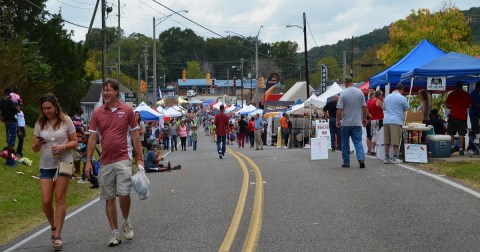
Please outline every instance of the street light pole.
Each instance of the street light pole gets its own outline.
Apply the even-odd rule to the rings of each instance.
[[[158,24],[156,24],[156,20],[154,16],[153,19],[153,52],[152,54],[153,58],[152,62],[153,66],[153,78],[154,102],[156,102],[158,97],[157,96],[157,83],[156,60],[156,35],[155,30],[156,32],[156,26],[173,15],[183,12],[188,13],[188,11],[186,10],[179,10],[181,11],[177,11],[158,19]],[[164,78],[164,82],[165,84],[165,80]]]
[[[258,71],[258,40],[259,34],[262,28],[263,28],[263,24],[259,29],[256,38],[255,48],[256,66],[256,77],[257,81],[256,90],[257,103],[256,101],[257,109],[259,106],[259,85],[258,78],[259,80]]]

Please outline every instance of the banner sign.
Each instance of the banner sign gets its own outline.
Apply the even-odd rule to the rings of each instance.
[[[266,89],[267,90],[273,86],[277,85],[280,81],[280,75],[277,73],[271,73],[267,80]]]
[[[326,92],[328,79],[328,70],[327,66],[322,64],[321,67],[321,77],[322,75],[321,82],[321,94],[325,92]]]
[[[446,89],[446,77],[428,77],[427,80],[427,90],[436,91],[445,91]]]
[[[134,93],[125,93],[124,101],[126,102],[130,102],[134,104],[136,104],[136,94]]]
[[[287,110],[290,106],[294,105],[295,102],[293,101],[266,101],[265,104],[264,109],[264,113],[273,112],[279,112]]]
[[[318,119],[315,123],[315,133],[316,133],[315,137],[318,138],[326,138],[329,142],[330,140],[330,134],[329,123],[323,120],[319,121]],[[330,147],[327,148],[331,148],[331,145]]]

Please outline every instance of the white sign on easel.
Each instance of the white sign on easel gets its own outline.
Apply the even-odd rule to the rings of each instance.
[[[328,159],[328,150],[330,143],[327,137],[322,137],[318,138],[311,138],[311,160],[321,160]]]
[[[324,120],[318,121],[320,120],[317,120],[315,126],[315,133],[316,133],[315,137],[318,138],[322,137],[326,137],[328,142],[330,142],[330,134],[329,123]],[[331,149],[331,145],[327,148]]]

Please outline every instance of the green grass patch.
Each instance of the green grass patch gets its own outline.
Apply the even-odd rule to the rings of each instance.
[[[41,206],[41,197],[39,184],[39,180],[32,178],[32,176],[39,176],[39,153],[33,152],[31,148],[32,144],[33,132],[32,128],[26,127],[27,136],[24,143],[23,155],[33,161],[31,167],[21,164],[19,164],[14,168],[5,165],[5,160],[0,158],[0,246],[14,238],[27,232],[38,225],[47,225],[46,217],[43,213]],[[82,204],[94,198],[98,195],[98,189],[90,189],[91,183],[81,184],[77,184],[75,180],[70,182],[67,194],[67,208],[69,209]],[[4,124],[0,122],[0,146],[6,146]],[[16,174],[23,171],[23,175]]]
[[[444,175],[460,180],[464,183],[476,189],[480,189],[480,166],[478,161],[464,161],[460,162],[454,162],[456,163],[448,162],[437,162],[431,163],[423,167],[436,173]]]

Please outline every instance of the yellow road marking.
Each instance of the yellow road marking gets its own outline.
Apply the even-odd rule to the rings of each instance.
[[[263,214],[263,180],[262,175],[260,170],[253,160],[241,153],[237,154],[245,159],[246,159],[255,172],[256,180],[255,192],[253,209],[252,211],[252,215],[249,227],[245,241],[243,246],[242,251],[246,251],[250,252],[252,251],[256,251],[261,229]]]
[[[239,227],[240,222],[242,217],[247,196],[248,191],[249,179],[249,175],[248,170],[243,160],[237,155],[233,151],[229,150],[230,154],[231,154],[238,160],[243,171],[243,181],[236,209],[233,216],[232,221],[230,225],[224,240],[219,250],[223,252],[226,251],[230,251],[232,245],[237,232]]]

